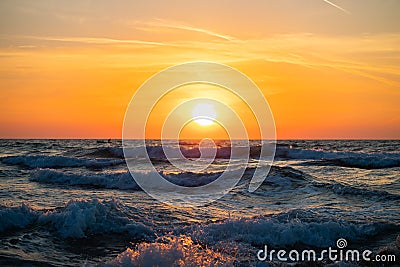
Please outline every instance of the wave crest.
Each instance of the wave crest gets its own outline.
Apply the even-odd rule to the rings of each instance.
[[[194,243],[190,237],[182,235],[177,237],[177,236],[168,235],[157,239],[155,242],[149,243],[140,243],[136,249],[127,248],[127,250],[118,255],[115,259],[105,264],[105,266],[202,266],[206,267],[231,266],[233,265],[233,258],[211,249]]]
[[[298,244],[320,247],[326,247],[334,245],[338,238],[345,238],[351,240],[357,240],[376,235],[387,228],[394,227],[398,230],[399,226],[365,223],[367,224],[359,224],[346,221],[335,220],[332,218],[320,218],[319,222],[314,219],[320,217],[318,214],[301,210],[294,210],[289,212],[267,217],[262,216],[249,219],[245,218],[233,220],[228,220],[223,222],[200,226],[193,231],[191,237],[209,245],[215,246],[221,241],[231,241],[248,244],[252,246],[258,246],[269,245],[275,247],[292,247]]]
[[[24,228],[30,225],[43,226],[47,226],[46,229],[54,230],[58,235],[64,238],[83,238],[89,235],[98,235],[114,233],[125,233],[137,238],[147,238],[153,235],[152,231],[147,227],[141,223],[133,221],[124,211],[123,205],[117,200],[101,200],[97,199],[87,200],[77,199],[79,200],[70,200],[65,207],[46,211],[36,211],[26,205],[16,208],[3,208],[0,212],[0,233],[15,228]]]
[[[125,162],[124,160],[120,160],[112,159],[114,160],[106,159],[93,159],[77,158],[61,156],[48,156],[43,155],[39,156],[10,156],[4,157],[0,159],[3,163],[11,165],[21,165],[30,168],[55,168],[74,167],[78,167],[99,168],[113,166],[121,164]]]

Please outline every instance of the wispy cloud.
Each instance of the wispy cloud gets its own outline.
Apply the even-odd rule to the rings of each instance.
[[[14,38],[35,40],[48,41],[70,42],[77,43],[89,44],[110,45],[127,44],[131,45],[135,45],[140,44],[138,45],[160,46],[170,46],[171,44],[160,42],[145,41],[141,40],[129,39],[116,39],[112,38],[92,37],[66,37],[46,36],[13,36]]]
[[[400,34],[390,34],[348,37],[338,37],[316,36],[308,34],[287,34],[273,36],[269,38],[242,40],[233,38],[234,41],[222,42],[208,39],[196,40],[142,41],[144,40],[86,37],[29,36],[13,36],[15,38],[27,40],[18,48],[25,48],[44,47],[42,44],[35,41],[52,41],[57,43],[51,44],[44,43],[45,46],[58,46],[57,42],[68,42],[86,46],[106,45],[110,47],[107,54],[100,54],[99,57],[104,58],[111,55],[112,61],[112,66],[127,66],[149,64],[173,64],[193,60],[212,60],[227,63],[246,61],[259,61],[280,62],[314,68],[331,68],[367,78],[395,87],[400,87],[400,67],[396,62],[388,61],[382,61],[383,57],[389,57],[393,59],[399,56],[400,51],[396,48],[400,38]],[[193,30],[191,26],[180,27],[175,25],[171,28]],[[136,48],[149,47],[151,51],[142,50],[134,52]],[[77,51],[73,48],[69,52],[72,56]],[[154,24],[160,27],[161,21]],[[99,52],[93,49],[93,55]],[[356,51],[356,53],[350,53],[346,51]],[[10,50],[6,53],[16,53]],[[116,58],[121,61],[116,63]],[[13,43],[21,43],[19,40]],[[150,30],[150,25],[146,24]]]
[[[138,29],[145,30],[149,30],[154,31],[154,28],[166,28],[173,29],[182,30],[200,33],[206,34],[206,35],[219,38],[228,41],[237,41],[237,39],[229,35],[225,34],[218,33],[214,31],[202,28],[180,23],[167,22],[163,20],[159,19],[155,20],[157,21],[143,22],[136,22],[136,24],[141,24],[148,27],[138,27]]]

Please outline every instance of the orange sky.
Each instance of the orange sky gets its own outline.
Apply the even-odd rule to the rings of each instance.
[[[125,110],[136,89],[150,76],[167,67],[189,61],[213,61],[229,65],[241,71],[253,80],[263,92],[273,112],[279,139],[384,139],[400,139],[400,25],[398,15],[400,2],[395,0],[381,1],[362,0],[346,1],[331,1],[343,9],[321,0],[283,1],[120,1],[0,1],[0,138],[121,138]],[[165,110],[186,97],[197,97],[175,93],[160,102],[159,110]],[[248,115],[246,121],[251,139],[258,137],[253,121]],[[159,124],[162,116],[155,116],[152,123]],[[245,108],[237,104],[242,113],[246,114]],[[206,130],[199,126],[197,133]],[[199,95],[205,94],[199,89]]]

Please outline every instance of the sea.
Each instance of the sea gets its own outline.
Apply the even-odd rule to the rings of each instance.
[[[242,178],[229,193],[216,201],[197,207],[172,206],[151,197],[136,183],[127,167],[121,140],[0,140],[0,266],[277,266],[282,263],[276,258],[264,261],[257,258],[257,253],[267,247],[271,250],[311,249],[319,251],[332,247],[337,248],[339,238],[346,241],[346,248],[372,251],[372,256],[389,252],[399,256],[400,232],[400,140],[277,140],[274,162],[260,187],[252,193],[247,188],[259,160],[260,141],[250,141],[250,157]],[[195,187],[206,184],[218,178],[228,165],[231,142],[218,140],[216,157],[206,171],[192,172],[180,171],[167,160],[160,140],[146,140],[146,148],[154,168],[167,179],[181,186]],[[199,155],[198,140],[184,140],[180,144],[183,155],[195,164]],[[325,258],[318,261],[318,266],[344,263]],[[359,261],[351,264],[370,266],[376,265]],[[399,264],[400,257],[385,267]],[[146,172],[145,168],[138,165],[138,171]]]

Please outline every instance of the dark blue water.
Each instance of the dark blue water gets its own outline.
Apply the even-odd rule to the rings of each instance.
[[[257,162],[258,141],[252,142],[251,157],[248,168],[239,184],[225,197],[205,207],[193,208],[170,207],[151,198],[135,183],[127,169],[120,141],[88,140],[0,140],[0,265],[41,265],[70,266],[107,264],[112,265],[140,265],[162,263],[166,266],[181,258],[182,266],[201,265],[208,266],[210,262],[223,262],[240,266],[257,265],[256,252],[265,245],[281,248],[305,247],[322,248],[333,246],[338,238],[345,238],[350,246],[370,249],[375,252],[383,247],[394,245],[400,229],[400,141],[278,141],[274,165],[261,187],[253,193],[248,193],[247,186]],[[219,156],[205,173],[191,173],[179,172],[166,160],[159,141],[148,141],[147,149],[157,170],[176,183],[191,186],[202,185],[224,170],[230,155],[224,152],[230,146],[230,142],[218,142]],[[187,158],[197,158],[196,141],[182,142],[182,150]],[[139,166],[137,171],[147,171]]]

